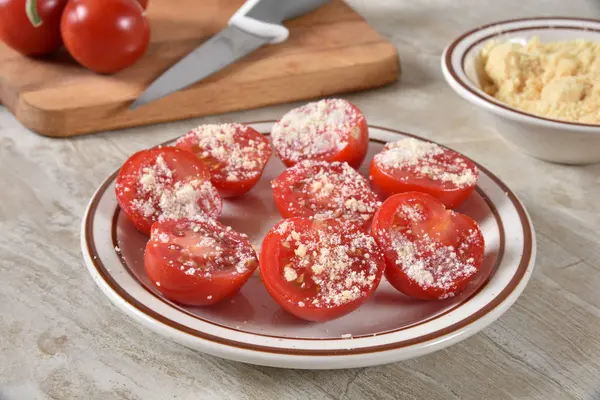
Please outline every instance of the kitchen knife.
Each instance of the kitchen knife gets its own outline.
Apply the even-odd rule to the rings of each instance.
[[[285,20],[294,18],[313,11],[331,0],[248,0],[230,19],[227,27],[171,67],[152,83],[129,108],[133,109],[189,86],[215,73],[230,64],[268,43],[278,43],[286,40],[289,32],[281,23]]]

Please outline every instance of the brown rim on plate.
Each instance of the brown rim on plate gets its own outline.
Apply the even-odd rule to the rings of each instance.
[[[439,313],[423,320],[409,324],[400,328],[373,333],[353,336],[354,339],[378,336],[394,333],[420,325],[425,323],[430,322],[443,316],[463,305],[475,296],[483,289],[502,261],[505,250],[506,235],[503,224],[497,209],[485,193],[480,188],[476,187],[475,190],[481,197],[489,207],[497,223],[500,237],[498,255],[495,263],[490,272],[476,290],[469,296],[445,311]],[[317,341],[328,340],[348,340],[340,337],[320,338],[292,337],[270,335],[252,332],[217,323],[201,317],[189,311],[183,306],[173,302],[151,289],[146,283],[142,281],[134,274],[129,265],[118,251],[116,252],[123,267],[133,279],[151,295],[160,301],[190,317],[218,327],[242,333],[258,336],[278,339],[295,340],[313,340]],[[111,231],[112,246],[116,249],[120,247],[117,238],[117,222],[121,209],[117,204],[112,218]],[[385,145],[387,142],[377,139],[370,138],[369,141]],[[172,140],[160,144],[163,145],[168,145],[174,141]],[[264,133],[266,137],[270,133]],[[109,178],[109,182],[113,180]]]
[[[473,29],[463,34],[453,41],[447,48],[444,59],[444,63],[449,73],[452,77],[461,87],[482,100],[507,111],[512,112],[528,117],[544,121],[581,127],[594,128],[600,127],[600,124],[588,124],[549,118],[529,113],[519,110],[499,101],[492,97],[489,98],[480,93],[480,90],[474,90],[459,77],[451,62],[453,53],[458,44],[467,37],[475,33],[488,28],[509,23],[531,21],[557,20],[568,21],[580,21],[596,23],[600,23],[600,20],[594,19],[559,17],[538,17],[536,18],[526,18],[505,20],[481,26]],[[464,67],[466,56],[474,47],[483,42],[506,33],[512,33],[521,31],[551,29],[589,31],[600,33],[600,29],[586,28],[579,26],[563,26],[541,25],[542,26],[526,27],[509,29],[498,31],[479,39],[470,45],[464,52],[460,61],[460,65],[464,73]]]
[[[114,292],[118,294],[125,302],[146,316],[174,329],[181,332],[204,340],[242,349],[270,353],[305,356],[320,356],[353,355],[387,351],[401,348],[430,341],[461,329],[483,317],[501,304],[515,289],[521,281],[530,263],[533,251],[533,235],[526,212],[514,193],[497,177],[485,168],[476,163],[477,167],[487,175],[505,192],[515,208],[519,217],[523,231],[524,243],[520,262],[516,272],[506,287],[491,301],[476,312],[450,326],[419,337],[397,342],[354,349],[324,350],[306,350],[255,345],[227,339],[195,330],[171,320],[144,305],[138,301],[116,283],[101,261],[94,243],[93,226],[93,217],[101,196],[116,177],[118,170],[105,180],[92,199],[87,211],[84,233],[88,255],[97,272]],[[397,134],[427,140],[414,135],[396,130],[371,125],[370,127]],[[257,121],[246,124],[271,123],[276,121]],[[392,333],[387,331],[381,335]]]

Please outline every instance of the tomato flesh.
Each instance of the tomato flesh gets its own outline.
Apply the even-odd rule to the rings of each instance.
[[[314,217],[318,219],[339,218],[368,228],[371,220],[380,203],[375,193],[370,189],[366,180],[346,163],[305,160],[287,169],[271,183],[275,202],[281,214],[285,218],[296,217]]]
[[[0,38],[7,45],[13,49],[24,55],[36,56],[50,53],[56,51],[61,47],[62,43],[60,32],[60,25],[61,15],[68,0],[37,0],[37,11],[43,23],[37,27],[33,26],[27,16],[26,11],[26,0],[4,0],[0,2]]]
[[[299,318],[311,321],[326,321],[346,315],[360,306],[377,289],[385,267],[383,256],[373,238],[354,225],[350,225],[336,220],[318,220],[297,217],[281,221],[270,230],[263,241],[260,258],[260,269],[262,278],[268,292],[281,307]]]
[[[408,296],[426,300],[443,299],[455,296],[461,292],[482,266],[484,254],[484,239],[477,223],[468,216],[446,209],[442,203],[426,193],[409,192],[392,196],[385,201],[374,217],[371,233],[383,251],[386,263],[385,276],[394,287]]]
[[[202,306],[215,304],[236,294],[257,268],[258,262],[255,252],[250,244],[246,235],[237,232],[213,220],[191,219],[180,219],[157,222],[152,227],[151,236],[146,246],[144,261],[146,273],[157,289],[168,299],[178,303],[195,306]]]
[[[210,218],[217,218],[221,212],[222,201],[216,190],[209,181],[209,174],[202,164],[192,153],[171,147],[160,147],[138,152],[133,155],[124,163],[117,177],[115,190],[118,202],[121,208],[138,230],[149,235],[152,223],[160,220],[202,216]]]
[[[91,70],[100,73],[113,73],[128,67],[137,61],[145,52],[148,46],[150,38],[150,28],[141,4],[134,0],[69,0],[61,18],[61,32],[65,46],[71,55],[81,64]]]
[[[477,181],[478,170],[475,164],[471,161],[457,153],[433,143],[412,138],[408,138],[395,142],[386,144],[383,150],[374,157],[370,167],[370,179],[373,189],[385,198],[394,194],[415,191],[427,193],[437,198],[448,208],[456,208],[468,198],[474,189]]]
[[[289,167],[303,160],[337,161],[346,162],[354,168],[359,168],[367,152],[369,139],[367,122],[358,108],[346,100],[338,99],[325,99],[320,101],[310,103],[292,110],[283,116],[274,126],[271,133],[275,150],[285,165]]]
[[[242,124],[223,124],[219,125],[202,125],[177,140],[176,147],[193,152],[211,173],[211,182],[223,197],[235,197],[243,195],[252,189],[259,180],[272,152],[268,139],[252,128]]]

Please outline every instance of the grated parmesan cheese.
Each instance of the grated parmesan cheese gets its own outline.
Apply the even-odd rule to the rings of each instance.
[[[457,188],[462,188],[476,185],[478,171],[470,167],[464,158],[457,153],[442,147],[436,144],[412,138],[408,138],[399,141],[386,144],[383,151],[374,156],[374,161],[379,169],[393,176],[398,175],[400,179],[406,180],[409,176],[398,171],[407,171],[413,174],[418,178],[425,178],[444,183]]]
[[[258,133],[246,125],[226,123],[227,124],[211,124],[199,126],[177,140],[176,146],[193,151],[205,164],[211,172],[211,179],[215,182],[224,182],[243,181],[255,178],[261,174],[264,167],[271,155],[271,148],[268,144],[268,140],[260,135],[261,141],[257,143],[257,140],[248,138]]]
[[[295,201],[288,204],[288,210],[293,216],[312,217],[319,219],[342,218],[345,220],[357,222],[364,226],[371,220],[374,214],[381,204],[375,194],[370,188],[365,178],[344,162],[329,162],[310,160],[305,160],[284,171],[279,177],[272,182],[275,197],[283,199],[293,197]]]
[[[312,305],[318,308],[327,308],[349,303],[366,296],[374,290],[378,284],[381,270],[383,266],[383,260],[378,247],[372,237],[356,229],[349,229],[347,225],[332,221],[324,225],[316,225],[313,231],[298,233],[294,228],[295,220],[285,220],[273,229],[282,237],[282,246],[289,247],[293,255],[289,263],[282,268],[283,277],[288,282],[295,282],[303,287],[319,287],[312,299],[308,299]],[[367,253],[371,257],[363,257]]]
[[[358,135],[360,125],[364,120],[362,114],[346,100],[338,99],[325,99],[317,102],[312,102],[300,107],[293,109],[284,115],[273,127],[271,133],[274,145],[280,157],[293,163],[308,159],[319,159],[341,150],[347,146],[350,135]]]
[[[425,217],[419,204],[403,204],[400,209],[400,213],[402,217],[411,221],[424,221]]]
[[[198,276],[210,279],[213,273],[221,271],[230,271],[235,274],[243,274],[252,273],[258,264],[256,253],[250,244],[246,235],[236,232],[213,220],[194,218],[175,221],[176,225],[167,227],[163,230],[161,225],[154,225],[150,239],[155,245],[169,248],[169,265],[189,276]]]
[[[457,281],[472,277],[478,270],[478,266],[474,265],[475,259],[471,257],[467,258],[467,251],[472,245],[481,240],[479,234],[474,230],[470,230],[467,235],[461,238],[458,246],[444,246],[426,233],[418,237],[411,236],[408,229],[404,231],[396,229],[391,230],[382,230],[378,232],[378,236],[383,239],[383,243],[389,243],[395,257],[395,264],[400,267],[407,277],[422,288],[431,288],[441,291],[440,299],[454,296],[454,289]],[[406,217],[406,210],[400,209],[401,214]]]
[[[216,217],[220,213],[221,205],[221,200],[216,190],[209,181],[194,179],[186,181],[180,180],[168,166],[162,154],[151,164],[142,168],[138,181],[136,198],[131,201],[132,208],[137,210],[146,218],[156,221],[163,221],[169,219],[190,218],[198,216]]]
[[[294,281],[298,278],[298,276],[295,270],[289,266],[285,266],[283,272],[284,270],[284,276],[285,280],[289,282]]]

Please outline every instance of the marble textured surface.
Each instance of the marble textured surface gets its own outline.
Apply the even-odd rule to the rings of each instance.
[[[595,0],[550,1],[546,0],[487,2],[472,0],[350,0],[351,4],[398,47],[402,58],[403,73],[399,82],[386,88],[347,96],[361,108],[371,123],[422,134],[462,151],[500,176],[523,200],[533,219],[538,234],[538,259],[535,274],[521,298],[500,320],[473,337],[446,350],[409,361],[364,369],[314,372],[255,367],[200,354],[168,341],[135,323],[110,304],[93,283],[82,262],[79,246],[79,223],[87,201],[99,183],[132,152],[185,132],[189,128],[204,122],[274,119],[288,109],[290,105],[63,140],[42,138],[24,129],[5,109],[0,111],[0,400],[57,399],[351,399],[600,399],[600,229],[600,165],[577,167],[559,166],[535,160],[516,152],[499,139],[488,116],[456,96],[443,81],[438,60],[447,41],[469,28],[499,19],[538,15],[600,17],[600,3]]]

